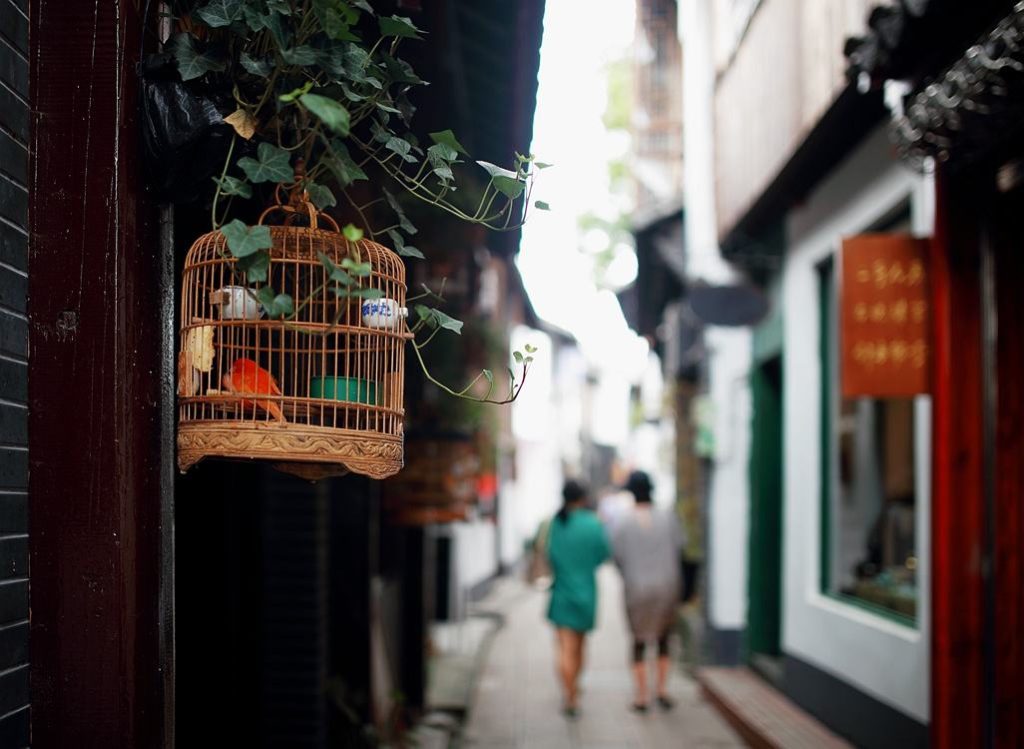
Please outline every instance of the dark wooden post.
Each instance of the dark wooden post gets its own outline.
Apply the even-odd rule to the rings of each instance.
[[[33,0],[30,14],[31,122],[29,340],[31,566],[30,570],[32,743],[34,747],[158,747],[171,745],[171,610],[169,510],[173,445],[169,425],[170,368],[166,365],[173,297],[153,206],[142,189],[139,150],[137,63],[144,3],[116,0],[92,3]]]
[[[933,284],[934,365],[933,398],[932,578],[932,657],[931,742],[938,749],[981,746],[984,729],[984,584],[983,573],[984,539],[982,434],[982,369],[980,257],[978,249],[978,207],[972,199],[972,184],[960,189],[940,172],[938,181],[937,225],[932,246],[930,271]]]

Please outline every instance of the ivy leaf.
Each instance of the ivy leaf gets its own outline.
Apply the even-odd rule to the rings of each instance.
[[[554,165],[547,163],[539,162],[535,162],[534,165],[540,170],[547,169]]]
[[[288,151],[266,142],[259,143],[257,154],[258,159],[247,157],[240,158],[237,165],[244,171],[251,182],[256,183],[266,182],[287,183],[294,180],[294,171],[290,164],[290,155]]]
[[[226,69],[226,63],[207,53],[200,53],[196,48],[192,37],[188,34],[183,33],[176,36],[172,46],[174,54],[182,80],[187,81],[198,78],[211,71],[219,72]]]
[[[433,309],[421,304],[416,304],[414,308],[419,319],[429,328],[433,329],[437,327],[438,323]]]
[[[221,194],[227,196],[236,195],[241,197],[247,199],[252,197],[252,188],[250,184],[243,180],[232,176],[225,176],[222,178],[212,177],[213,181],[219,184],[220,188]]]
[[[334,12],[329,13],[325,22],[325,32],[332,38],[340,41],[361,42],[360,38],[352,32],[351,27],[340,20],[340,19]]]
[[[429,137],[433,140],[435,144],[442,145],[456,152],[468,156],[467,152],[457,139],[451,129],[430,133]]]
[[[294,303],[292,297],[286,294],[275,294],[274,289],[270,286],[263,286],[256,293],[257,298],[269,318],[276,319],[293,314],[294,308]]]
[[[221,227],[220,231],[226,239],[231,254],[236,258],[243,258],[248,257],[260,250],[269,249],[272,245],[269,227],[260,225],[254,226],[248,226],[238,218]]]
[[[488,369],[483,369],[482,372],[483,376],[487,379],[490,384],[493,385],[494,379],[493,372]]]
[[[349,296],[362,298],[370,300],[382,298],[384,294],[383,290],[376,288],[357,288],[349,290]]]
[[[463,322],[458,320],[435,308],[431,308],[421,304],[416,304],[415,309],[419,317],[426,325],[432,329],[440,327],[451,331],[461,335]]]
[[[454,175],[450,167],[444,166],[433,168],[433,173],[440,179],[446,182],[454,180]]]
[[[493,177],[502,176],[511,179],[517,179],[518,177],[516,172],[503,168],[489,162],[483,161],[477,161],[476,163],[482,167]]]
[[[497,190],[513,200],[523,193],[525,187],[525,183],[516,172],[511,171],[485,161],[477,161],[478,164],[486,170],[491,176],[492,182]]]
[[[417,76],[412,67],[405,61],[391,56],[385,53],[384,54],[378,53],[389,76],[396,83],[403,83],[413,85],[425,85],[425,82]]]
[[[304,187],[310,198],[318,210],[324,210],[325,208],[337,205],[336,199],[333,193],[328,187],[309,180],[307,180]]]
[[[255,133],[257,125],[257,121],[252,114],[244,109],[240,108],[223,119],[225,123],[231,125],[238,135],[246,140],[250,140]]]
[[[367,180],[368,176],[350,157],[347,150],[342,142],[336,139],[332,141],[331,148],[337,158],[328,158],[326,164],[343,189],[353,182],[359,180]]]
[[[241,19],[243,8],[241,0],[213,0],[202,8],[198,9],[196,13],[208,27],[215,28],[228,26],[235,21]]]
[[[399,220],[399,227],[408,234],[413,235],[417,233],[416,227],[409,221],[397,200],[388,190],[381,188],[386,200],[389,205],[396,214]]]
[[[418,35],[423,31],[416,27],[409,18],[393,15],[389,18],[379,18],[379,25],[381,36],[387,37],[392,36],[398,38],[410,38],[417,39],[422,38]]]
[[[334,264],[332,260],[325,254],[320,251],[318,257],[322,265],[328,273],[328,277],[332,280],[347,286],[351,285],[355,282],[348,273]]]
[[[360,94],[353,92],[351,88],[346,84],[342,82],[341,89],[346,99],[353,102],[362,102],[366,99]]]
[[[266,26],[266,19],[264,15],[254,8],[247,5],[243,7],[244,19],[250,30],[256,32],[263,30]],[[243,51],[242,57],[248,56]]]
[[[415,156],[411,155],[412,146],[409,142],[402,138],[396,136],[390,138],[385,145],[385,148],[397,154],[407,162],[414,163],[418,161]]]
[[[290,42],[290,33],[282,23],[279,11],[270,13],[262,17],[265,26],[271,33],[278,47],[283,49],[288,47]]]
[[[525,183],[520,180],[499,176],[492,179],[497,190],[513,200],[521,195],[525,189]]]
[[[400,233],[393,229],[389,229],[387,233],[394,245],[393,249],[401,256],[408,257],[412,257],[420,259],[425,259],[424,254],[415,247],[405,244],[405,240]]]
[[[305,45],[289,49],[282,49],[280,53],[285,62],[294,65],[303,66],[314,65],[317,61],[317,57],[316,52],[313,48]]]
[[[362,277],[369,276],[372,271],[372,266],[370,262],[357,262],[347,257],[341,261],[341,267],[355,276]]]
[[[427,148],[427,157],[431,164],[438,166],[446,165],[456,162],[458,154],[455,149],[445,144],[436,144]]]
[[[425,255],[417,248],[411,245],[404,245],[399,249],[397,251],[399,255],[405,257],[412,257],[418,259],[426,259]]]
[[[330,98],[315,94],[305,93],[299,96],[299,101],[331,130],[343,136],[348,136],[350,125],[350,114],[342,105]]]
[[[351,41],[358,42],[359,38],[352,33],[351,27],[358,22],[358,11],[339,0],[314,0],[313,9],[321,23],[325,32],[330,38],[341,41]]]
[[[270,260],[269,253],[264,250],[260,250],[249,255],[239,258],[236,265],[238,269],[244,272],[248,281],[253,283],[266,281],[270,265]]]
[[[261,60],[251,57],[247,52],[242,52],[239,59],[240,63],[246,71],[255,76],[264,78],[268,77],[271,71],[271,65],[265,60]]]
[[[461,336],[463,326],[463,322],[454,318],[439,310],[435,309],[433,311],[440,327],[452,331]]]
[[[538,200],[534,204],[535,208],[539,210],[550,211],[550,205],[546,202]]]
[[[516,363],[522,364],[524,360],[523,354],[518,351],[513,351],[513,357]]]
[[[354,6],[362,10],[363,10],[371,15],[375,14],[372,8],[366,0],[354,0],[353,5]]]
[[[349,242],[357,242],[363,239],[364,233],[362,229],[357,227],[353,224],[349,222],[342,230],[343,235]]]
[[[527,354],[531,354],[536,353],[538,349],[534,346],[528,343],[523,347]]]

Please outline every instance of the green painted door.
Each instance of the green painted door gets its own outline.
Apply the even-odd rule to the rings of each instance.
[[[777,355],[753,368],[751,379],[753,406],[752,443],[750,466],[750,519],[748,589],[749,606],[748,613],[747,646],[748,654],[780,655],[781,615],[781,579],[783,487],[782,482],[783,459],[782,372],[781,356]]]

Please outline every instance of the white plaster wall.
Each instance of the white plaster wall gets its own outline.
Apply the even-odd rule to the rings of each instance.
[[[929,527],[930,501],[930,399],[919,397],[916,410],[919,439],[917,532],[919,588],[917,627],[905,626],[823,595],[819,590],[821,462],[820,422],[821,396],[818,313],[819,295],[817,266],[838,248],[842,237],[862,232],[903,200],[910,198],[913,231],[920,236],[930,235],[934,220],[934,187],[930,178],[916,175],[895,163],[883,129],[864,142],[788,219],[789,252],[784,269],[785,473],[783,650],[806,661],[920,721],[929,721],[930,562]]]
[[[533,538],[542,520],[551,517],[560,506],[564,464],[571,466],[579,463],[586,371],[582,353],[574,346],[556,346],[550,337],[537,331],[517,327],[512,342],[513,348],[522,348],[527,341],[538,348],[527,385],[512,408],[515,463],[512,475],[502,477],[499,511],[501,563],[511,566],[522,557],[525,543]]]
[[[710,624],[718,629],[740,629],[746,625],[749,491],[748,478],[750,411],[749,373],[751,336],[748,329],[709,328],[706,332],[708,391],[715,410],[715,454],[710,479],[707,551],[708,607]],[[684,111],[687,117],[684,132],[684,190],[686,209],[685,233],[688,277],[714,284],[731,282],[736,276],[731,267],[722,259],[717,240],[714,157],[714,109],[715,65],[712,44],[714,36],[711,0],[687,0],[681,3],[678,24],[684,52]]]
[[[498,570],[496,545],[497,539],[497,526],[489,521],[475,520],[475,521],[453,525],[454,546],[457,557],[455,561],[459,584],[464,589],[470,588],[496,574]]]
[[[749,476],[751,401],[748,376],[751,360],[751,335],[749,329],[708,328],[704,339],[709,355],[708,369],[709,394],[714,404],[715,451],[710,478],[710,499],[708,509],[708,541],[707,545],[709,602],[708,606],[710,623],[717,629],[742,629],[746,626],[749,506]]]

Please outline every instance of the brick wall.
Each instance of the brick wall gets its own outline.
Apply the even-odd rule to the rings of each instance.
[[[27,397],[27,322],[26,317],[28,194],[26,189],[28,164],[28,0],[0,0],[0,747],[27,747],[29,738],[28,631]]]

